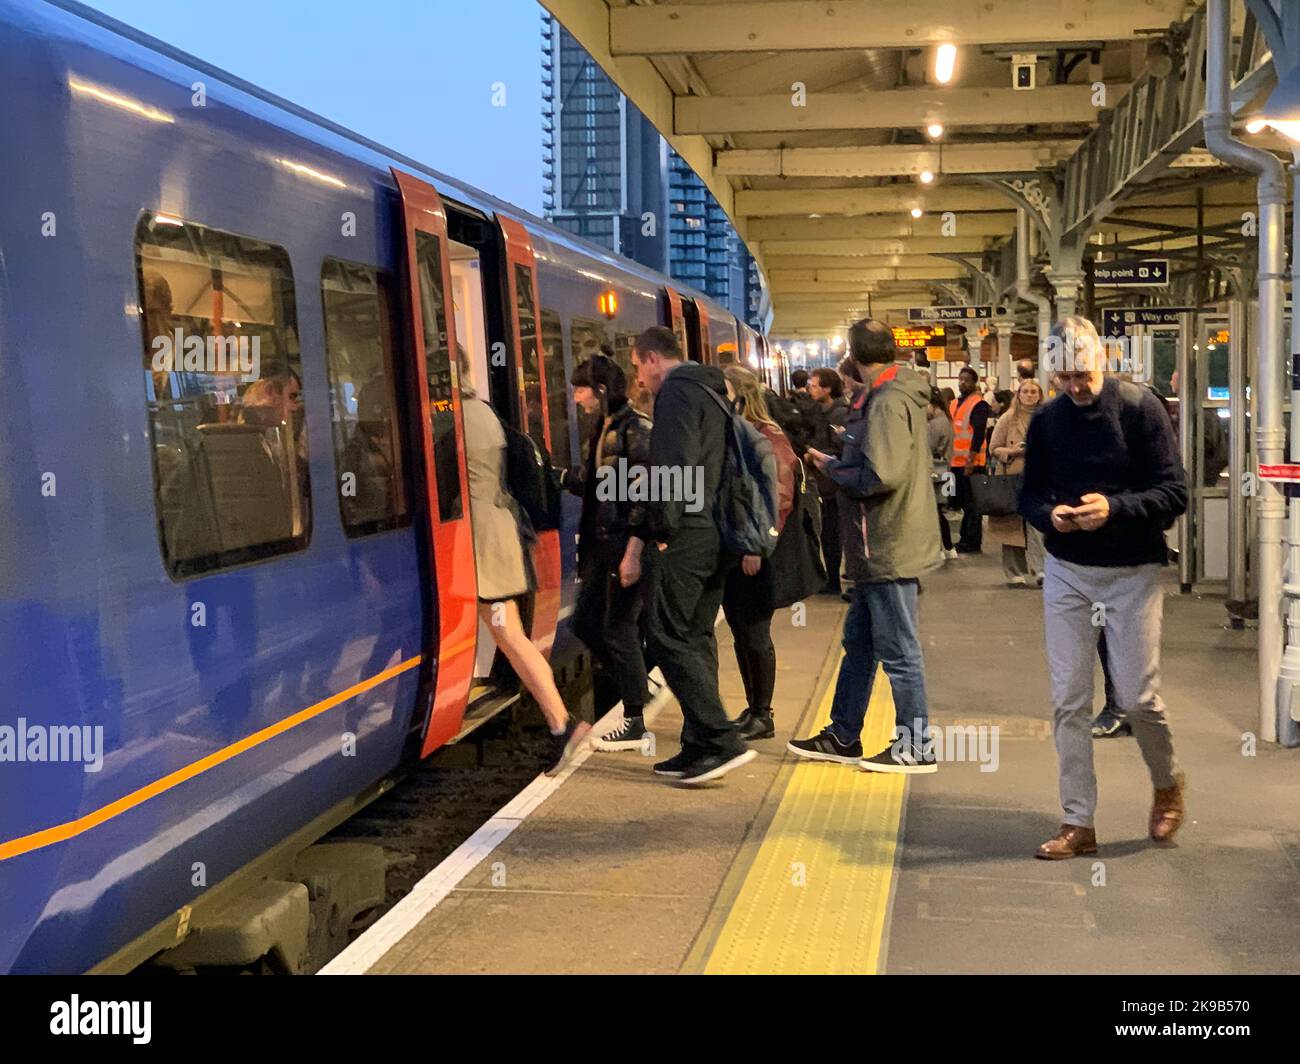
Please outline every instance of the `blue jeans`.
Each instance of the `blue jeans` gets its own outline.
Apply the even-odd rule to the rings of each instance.
[[[895,728],[907,728],[917,746],[927,738],[928,707],[918,625],[917,592],[918,583],[915,579],[872,583],[856,583],[843,634],[844,651],[833,700],[830,726],[837,739],[846,744],[859,740],[879,663],[890,679],[895,709]]]

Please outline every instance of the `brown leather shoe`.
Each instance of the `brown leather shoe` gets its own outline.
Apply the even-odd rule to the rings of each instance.
[[[1078,856],[1098,853],[1094,828],[1066,824],[1062,824],[1057,836],[1038,847],[1035,857],[1047,860],[1063,860]]]
[[[1175,774],[1175,785],[1169,788],[1155,788],[1149,826],[1151,839],[1163,842],[1171,840],[1180,827],[1184,818],[1185,808],[1184,802],[1185,774],[1181,772]]]

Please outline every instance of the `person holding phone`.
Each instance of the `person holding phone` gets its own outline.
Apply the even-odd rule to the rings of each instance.
[[[1045,638],[1054,707],[1054,732],[1060,765],[1059,791],[1064,817],[1058,834],[1037,849],[1039,859],[1064,859],[1098,852],[1093,818],[1097,799],[1091,728],[1095,658],[1099,634],[1105,631],[1107,656],[1119,706],[1130,723],[1155,788],[1147,829],[1155,841],[1170,841],[1183,822],[1185,777],[1176,764],[1170,728],[1159,692],[1162,607],[1161,568],[1169,561],[1164,533],[1187,507],[1188,488],[1170,423],[1158,399],[1146,388],[1105,376],[1102,344],[1090,320],[1070,315],[1054,326],[1048,349],[1060,394],[1029,422],[1020,512],[1045,538],[1044,586]]]

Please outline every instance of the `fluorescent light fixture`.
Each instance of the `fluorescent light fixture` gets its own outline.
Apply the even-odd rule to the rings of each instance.
[[[940,44],[936,52],[934,70],[935,81],[941,84],[947,84],[952,80],[955,68],[956,46],[950,43]]]

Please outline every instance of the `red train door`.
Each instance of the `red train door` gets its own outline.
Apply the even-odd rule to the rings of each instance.
[[[445,293],[451,291],[445,210],[436,190],[426,182],[392,169],[401,194],[406,244],[405,292],[411,339],[409,372],[422,428],[419,435],[423,456],[422,508],[427,517],[425,546],[431,583],[426,592],[426,607],[434,619],[424,646],[432,691],[420,755],[425,756],[454,736],[461,725],[473,676],[478,622],[475,562],[468,504],[468,484],[464,453],[464,435],[455,351],[454,315],[449,312]]]
[[[541,341],[539,303],[534,252],[530,237],[524,226],[511,219],[498,216],[505,247],[506,294],[509,317],[508,327],[514,343],[519,425],[548,454],[552,453],[546,388],[545,354]],[[530,638],[543,654],[549,654],[554,642],[561,601],[561,560],[559,531],[540,532],[533,549],[533,561],[537,584],[533,605]]]
[[[710,340],[710,325],[707,312],[702,304],[697,299],[694,303],[696,309],[697,327],[697,338],[701,355],[701,362],[711,365],[717,362]]]
[[[668,318],[667,325],[674,334],[681,350],[686,357],[690,357],[690,348],[682,299],[672,288],[668,287],[665,291],[667,302]]]

